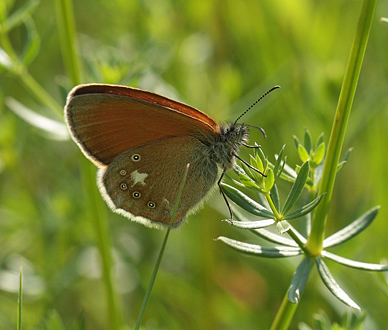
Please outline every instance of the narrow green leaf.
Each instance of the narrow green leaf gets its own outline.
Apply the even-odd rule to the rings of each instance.
[[[288,182],[294,183],[295,181],[295,177],[292,176],[283,172],[280,176],[282,179]]]
[[[253,230],[252,232],[259,236],[268,241],[287,246],[296,247],[298,247],[298,244],[293,240],[277,234],[271,232],[265,229],[256,229],[258,230]]]
[[[287,246],[298,247],[297,243],[293,240],[283,236],[281,236],[265,229],[255,229],[250,231],[252,232],[252,233],[270,242],[271,242]],[[247,222],[251,220],[249,219],[242,214],[237,208],[232,206],[233,212],[236,219],[240,221],[245,221]]]
[[[278,191],[277,186],[275,183],[272,188],[270,193],[270,197],[275,207],[278,212],[280,211],[280,202],[279,195]]]
[[[321,195],[309,203],[305,205],[299,209],[293,212],[288,214],[285,217],[284,216],[285,220],[289,220],[304,216],[305,215],[309,213],[318,205],[321,200],[323,196],[324,195]]]
[[[347,226],[334,234],[330,236],[323,241],[323,247],[325,248],[335,246],[340,244],[348,240],[357,235],[369,226],[373,222],[377,215],[380,208],[380,206],[377,206],[366,212],[357,219]]]
[[[282,166],[283,157],[285,146],[284,144],[283,146],[276,159],[276,160],[273,171],[274,171],[275,176],[275,180],[280,175],[284,166],[284,165]]]
[[[241,166],[244,171],[245,175],[249,177],[251,180],[255,181],[256,179],[252,172],[252,171],[245,163],[241,162]]]
[[[323,171],[324,163],[322,162],[315,168],[314,172],[313,181],[314,179],[313,184],[314,186],[318,186],[321,180]]]
[[[337,172],[343,168],[343,167],[347,162],[353,149],[354,148],[349,148],[346,152],[344,156],[340,161],[337,166]]]
[[[245,170],[244,172],[243,167],[242,169],[239,165],[235,164],[233,167],[233,171],[238,175],[242,174],[245,175],[246,175]]]
[[[298,175],[292,188],[287,198],[282,211],[283,215],[287,213],[291,208],[297,200],[302,192],[308,177],[309,171],[309,162],[305,162],[300,169]]]
[[[298,147],[298,152],[299,156],[302,161],[303,162],[307,162],[310,158],[309,154],[303,145],[300,144]]]
[[[264,163],[265,165],[266,159],[266,158],[262,150],[260,149],[262,148],[256,148],[255,150],[255,154],[257,157],[258,155],[260,159],[263,165]]]
[[[299,140],[295,134],[293,137],[296,148],[298,149],[299,145],[301,144]]]
[[[308,129],[305,129],[304,136],[304,141],[303,143],[304,147],[308,154],[309,152],[310,154],[312,147],[312,140],[311,135]]]
[[[296,256],[301,254],[303,252],[299,248],[289,247],[266,247],[258,245],[242,242],[225,237],[220,237],[216,238],[234,249],[238,251],[249,255],[253,255],[268,258],[280,258]]]
[[[243,185],[244,186],[250,188],[258,189],[258,190],[262,191],[262,190],[250,177],[245,174],[240,174],[239,177],[240,180]]]
[[[323,143],[324,143],[324,132],[322,132],[318,138],[315,144],[316,147]]]
[[[320,164],[322,161],[324,157],[325,151],[325,144],[324,142],[320,144],[315,151],[312,161],[316,166]]]
[[[267,227],[275,223],[276,221],[272,219],[263,219],[265,220],[249,221],[237,221],[227,220],[229,223],[235,227],[243,229],[258,229],[262,228]]]
[[[0,47],[0,70],[7,71],[13,71],[14,69],[14,64],[11,59],[5,51]]]
[[[222,189],[226,196],[243,209],[252,214],[263,217],[268,218],[272,218],[274,217],[273,213],[269,211],[263,206],[253,200],[243,193],[237,189],[229,185],[222,183]]]
[[[2,33],[7,33],[13,29],[20,25],[31,16],[34,11],[39,3],[39,1],[35,0],[31,0],[26,2],[25,3],[25,4],[9,16],[6,20],[2,25],[1,30],[2,28]]]
[[[264,170],[264,163],[258,155],[255,156],[257,157],[253,157],[252,155],[250,155],[251,159],[251,165],[253,166],[261,172],[265,171]]]
[[[322,280],[325,285],[334,296],[342,302],[347,305],[351,307],[360,310],[362,309],[346,294],[346,293],[338,284],[333,277],[330,272],[323,260],[319,257],[315,258],[317,269]]]
[[[26,107],[11,97],[6,97],[5,102],[9,109],[13,111],[17,115],[31,125],[49,134],[50,138],[57,140],[69,140],[69,131],[63,123],[41,115],[30,109]]]
[[[338,324],[334,324],[334,326],[332,326],[332,323],[328,316],[323,312],[321,312],[321,313],[313,315],[313,322],[312,322],[314,330],[346,330],[344,329],[339,329],[335,326]],[[348,330],[350,329],[345,329]]]
[[[24,45],[21,57],[21,61],[25,67],[28,67],[36,57],[38,55],[40,48],[40,38],[37,32],[34,24],[31,18],[26,21],[27,32],[28,31],[27,35],[27,39],[25,45]]]
[[[303,292],[310,274],[311,264],[311,258],[309,258],[305,257],[301,262],[297,268],[292,279],[291,285],[288,292],[288,299],[293,303],[299,303],[300,298]]]
[[[267,177],[264,178],[265,182],[265,192],[269,192],[272,188],[274,184],[275,179],[274,174],[274,173],[271,168],[268,168],[267,173],[266,172]]]
[[[282,179],[289,182],[294,182],[297,176],[297,174],[294,169],[293,169],[288,165],[287,165],[286,161],[287,155],[286,157],[285,155],[284,160],[282,163],[282,169],[279,174]],[[278,155],[275,155],[275,157],[278,157]]]
[[[331,253],[327,251],[322,251],[321,255],[336,262],[349,267],[368,271],[388,271],[388,265],[376,264],[367,263],[351,260]]]

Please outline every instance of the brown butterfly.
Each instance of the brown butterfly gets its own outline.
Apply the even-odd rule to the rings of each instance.
[[[232,167],[240,146],[246,146],[248,139],[248,125],[236,123],[240,118],[265,95],[280,86],[275,86],[258,100],[233,123],[219,124],[203,112],[184,104],[150,92],[134,88],[114,85],[89,84],[75,87],[69,94],[65,108],[65,119],[74,140],[85,155],[99,168],[97,181],[101,194],[113,211],[150,227],[159,227],[170,222],[181,182],[188,163],[190,167],[176,215],[172,222],[174,226],[179,225],[187,214],[196,209],[228,169]]]

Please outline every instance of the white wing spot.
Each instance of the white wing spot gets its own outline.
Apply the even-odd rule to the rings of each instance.
[[[131,173],[131,177],[134,183],[133,182],[132,187],[139,183],[143,186],[146,185],[145,180],[147,178],[148,174],[146,173],[140,173],[136,170]]]

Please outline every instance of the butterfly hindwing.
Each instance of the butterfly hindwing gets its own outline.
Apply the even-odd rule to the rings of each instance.
[[[115,158],[108,167],[100,170],[99,179],[100,190],[110,206],[117,212],[122,214],[131,219],[140,222],[149,226],[153,226],[158,223],[168,223],[171,219],[180,186],[187,164],[190,163],[188,175],[178,209],[173,224],[178,224],[188,211],[197,205],[207,194],[216,183],[219,171],[216,163],[209,159],[207,146],[194,137],[185,136],[169,138],[151,143],[147,145],[125,151]]]

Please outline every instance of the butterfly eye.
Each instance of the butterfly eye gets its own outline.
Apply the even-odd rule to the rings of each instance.
[[[155,208],[156,206],[154,202],[150,201],[149,203],[148,201],[148,207],[151,208]]]
[[[121,174],[119,175],[125,176],[127,173],[127,171],[123,169],[122,170],[121,169],[119,173]]]
[[[132,193],[132,196],[137,199],[141,197],[141,193],[137,191],[136,191]]]
[[[132,161],[136,162],[140,161],[141,158],[139,154],[133,154],[131,157]]]
[[[122,183],[121,182],[120,187],[122,190],[127,190],[128,188],[127,184],[126,183]]]

